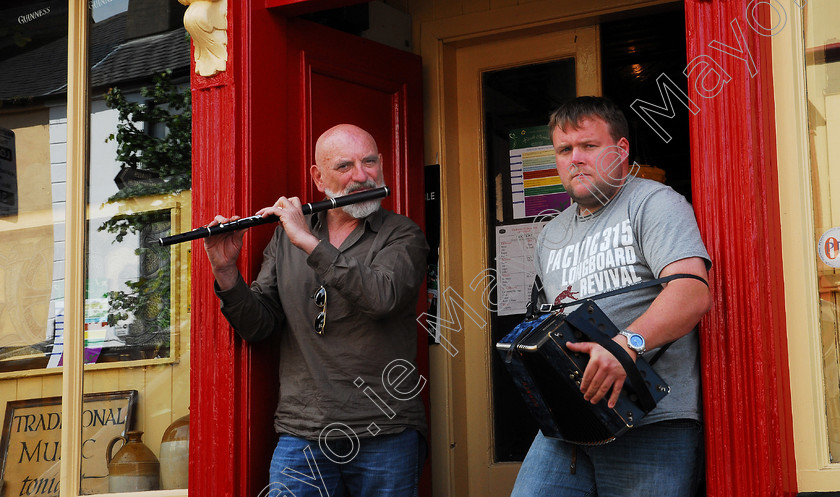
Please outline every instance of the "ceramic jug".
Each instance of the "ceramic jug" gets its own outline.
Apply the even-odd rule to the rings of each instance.
[[[175,420],[166,430],[162,438],[160,452],[161,474],[161,489],[181,489],[188,488],[188,478],[189,468],[188,464],[189,446],[189,414]]]
[[[125,437],[121,436],[113,439],[108,445],[106,453],[109,475],[109,492],[126,492],[156,490],[160,488],[160,463],[154,454],[142,441],[142,431],[128,431]],[[123,445],[112,458],[112,451],[115,443],[120,440],[124,441]]]

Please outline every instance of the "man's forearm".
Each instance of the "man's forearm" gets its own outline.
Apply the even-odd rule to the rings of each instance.
[[[220,291],[226,291],[231,289],[237,283],[239,276],[239,271],[236,265],[226,266],[222,268],[211,268]]]
[[[626,328],[643,336],[646,342],[646,348],[650,350],[680,338],[690,332],[697,324],[705,313],[711,308],[712,298],[708,287],[703,283],[694,279],[683,278],[670,281],[644,313]],[[709,280],[701,259],[694,258],[690,261],[681,261],[678,267],[670,268],[667,274],[664,270],[662,276],[679,272],[694,274]]]

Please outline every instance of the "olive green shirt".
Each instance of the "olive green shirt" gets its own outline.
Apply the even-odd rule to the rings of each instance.
[[[380,208],[365,219],[337,249],[329,243],[325,211],[308,217],[312,233],[322,241],[309,256],[292,244],[280,225],[264,251],[261,269],[257,278],[248,288],[241,276],[233,289],[223,292],[216,287],[222,312],[241,337],[250,342],[265,339],[276,330],[280,332],[279,402],[275,414],[275,430],[315,441],[328,424],[331,438],[343,435],[331,428],[352,429],[359,438],[396,433],[412,427],[427,437],[425,412],[419,393],[425,384],[415,366],[417,341],[416,306],[424,277],[428,245],[420,228],[408,218]],[[319,310],[312,297],[323,283],[327,291],[326,324],[322,336],[315,332],[314,323]]]

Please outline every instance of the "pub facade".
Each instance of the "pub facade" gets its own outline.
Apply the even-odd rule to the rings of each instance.
[[[158,458],[164,457],[167,429],[189,414],[189,486],[136,495],[269,495],[266,469],[276,440],[272,422],[277,392],[275,349],[247,345],[235,335],[221,314],[200,240],[155,253],[148,239],[206,224],[216,215],[250,215],[283,195],[320,201],[308,173],[318,135],[336,123],[351,122],[371,131],[383,153],[386,182],[393,192],[383,204],[424,226],[431,248],[426,291],[418,304],[418,366],[427,382],[422,394],[430,423],[429,453],[420,492],[433,496],[507,496],[536,428],[495,351],[495,343],[521,320],[533,276],[531,260],[534,236],[549,217],[569,204],[553,177],[518,180],[515,157],[545,163],[547,117],[561,101],[577,95],[605,95],[620,105],[630,119],[631,160],[639,174],[667,183],[690,200],[713,264],[710,274],[714,306],[700,324],[706,460],[706,496],[837,495],[840,491],[840,311],[837,307],[840,227],[835,137],[838,120],[840,7],[823,0],[660,1],[600,0],[585,3],[550,0],[231,0],[168,2],[106,2],[54,2],[20,10],[19,38],[39,39],[22,27],[63,11],[69,29],[50,43],[66,46],[66,80],[38,93],[4,95],[0,124],[15,153],[0,186],[0,263],[5,299],[0,307],[0,382],[6,413],[44,413],[44,399],[60,397],[60,495],[108,493],[107,484],[89,492],[91,460],[106,452],[86,433],[86,407],[109,393],[134,392],[131,429],[144,431],[144,442]],[[191,41],[189,64],[157,55],[191,97],[190,183],[177,183],[171,171],[133,162],[115,142],[102,151],[101,140],[128,122],[98,89],[130,88],[147,107],[154,99],[137,89],[155,84],[151,73],[128,80],[97,72],[122,54],[164,53],[186,29]],[[28,495],[53,473],[21,465],[21,435],[3,433],[8,441],[3,495]],[[248,231],[239,268],[247,281],[256,276],[271,227],[257,227]],[[183,26],[169,23],[157,33],[130,33],[145,8],[183,18]],[[165,302],[140,298],[152,272],[167,281]],[[2,63],[28,70],[9,41]],[[145,135],[171,136],[147,123]],[[93,50],[110,35],[110,50]]]

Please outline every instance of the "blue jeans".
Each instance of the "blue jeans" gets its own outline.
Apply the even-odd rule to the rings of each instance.
[[[312,441],[285,434],[280,435],[270,466],[270,484],[259,497],[364,497],[368,496],[387,497],[416,497],[419,478],[425,460],[426,446],[424,440],[417,430],[407,429],[400,433],[352,440],[347,438],[326,442],[323,453],[318,440]]]
[[[523,462],[512,493],[512,497],[534,497],[538,496],[565,497],[597,496],[602,497],[693,497],[704,474],[704,444],[702,424],[693,420],[681,419],[655,423],[631,429],[610,443],[594,447],[576,446],[538,433]]]

